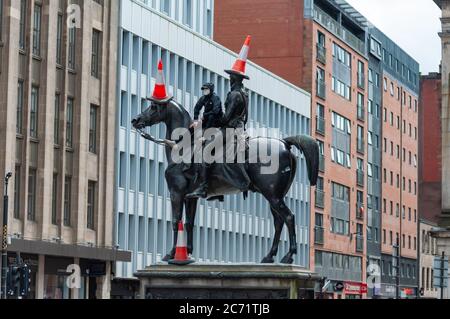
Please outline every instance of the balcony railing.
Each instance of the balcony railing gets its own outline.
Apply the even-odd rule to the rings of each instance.
[[[316,95],[321,98],[324,99],[326,98],[326,88],[325,81],[321,80],[316,80]]]
[[[323,173],[325,172],[325,157],[323,155],[319,155],[319,171]]]
[[[364,187],[364,171],[358,169],[356,172],[357,178],[357,185],[363,187]]]
[[[314,19],[330,31],[339,37],[345,42],[361,53],[365,53],[365,43],[345,28],[343,27],[335,20],[321,9],[316,6],[314,8]]]
[[[319,44],[316,45],[317,53],[317,60],[323,64],[326,64],[326,48]]]
[[[364,250],[364,237],[361,235],[356,235],[356,251],[359,252],[363,252]]]
[[[358,72],[357,79],[357,84],[360,89],[365,89],[365,77],[364,73],[362,73]]]
[[[315,206],[320,208],[324,208],[324,192],[321,190],[317,190],[316,188],[315,195]]]
[[[361,105],[357,106],[357,119],[361,121],[364,121],[365,119],[365,110],[364,106],[359,106]]]
[[[364,139],[358,138],[357,141],[357,152],[361,153],[362,154],[366,153],[365,152],[365,144]]]
[[[323,245],[324,243],[324,228],[320,226],[316,226],[314,230],[314,240],[315,244]]]
[[[356,206],[356,218],[362,220],[364,219],[364,211],[363,204],[361,203],[357,203]]]
[[[320,133],[321,135],[325,135],[325,119],[322,117],[321,116],[317,116],[316,119],[316,132]]]

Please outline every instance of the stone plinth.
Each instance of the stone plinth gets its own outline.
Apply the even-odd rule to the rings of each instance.
[[[140,299],[296,299],[313,298],[315,285],[320,277],[316,274],[297,266],[274,264],[202,264],[182,266],[176,266],[164,264],[155,264],[133,274],[140,280]]]

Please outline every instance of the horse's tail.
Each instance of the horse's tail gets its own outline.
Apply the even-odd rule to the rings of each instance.
[[[296,136],[285,138],[284,142],[290,146],[288,147],[294,146],[304,153],[305,157],[307,166],[309,180],[311,185],[314,186],[316,185],[319,171],[319,148],[317,143],[314,139],[309,136],[303,135],[299,135],[301,136]]]

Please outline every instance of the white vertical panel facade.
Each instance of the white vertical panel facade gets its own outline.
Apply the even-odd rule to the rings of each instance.
[[[118,85],[120,89],[117,124],[118,144],[116,148],[116,176],[115,235],[117,246],[133,252],[132,264],[118,265],[116,277],[129,277],[138,269],[159,261],[172,248],[172,235],[170,201],[164,175],[166,166],[163,148],[139,138],[131,125],[131,119],[149,106],[144,97],[150,94],[154,84],[157,61],[163,59],[167,87],[176,100],[192,114],[195,103],[199,99],[201,83],[215,82],[217,93],[224,102],[230,86],[228,78],[224,70],[230,68],[236,58],[236,54],[210,40],[213,29],[213,0],[156,0],[151,1],[121,0],[120,76]],[[273,222],[269,206],[266,200],[259,194],[251,194],[245,202],[242,195],[226,196],[225,203],[199,201],[194,233],[194,258],[199,262],[233,263],[238,262],[259,262],[268,252],[272,244]],[[310,98],[309,94],[256,65],[250,62],[246,68],[251,80],[244,83],[250,94],[250,111],[249,131],[274,137],[283,137],[302,134],[310,135]],[[309,185],[304,157],[295,150],[298,160],[298,171],[291,190],[286,198],[286,203],[296,215],[298,249],[295,264],[309,268],[309,224],[310,220]],[[288,237],[284,230],[279,250],[278,259],[288,251]],[[165,128],[161,125],[149,129],[153,136],[161,137],[165,136]]]

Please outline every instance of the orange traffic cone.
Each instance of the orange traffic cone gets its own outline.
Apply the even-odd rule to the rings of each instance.
[[[241,50],[238,58],[234,64],[231,70],[225,70],[226,73],[231,74],[239,75],[245,78],[245,79],[249,79],[249,78],[245,73],[246,65],[249,52],[250,48],[251,36],[247,36],[247,37],[243,46]]]
[[[184,229],[182,221],[180,221],[178,225],[178,232],[176,250],[174,258],[168,261],[169,264],[180,265],[186,265],[195,262],[195,260],[194,260],[188,256],[186,240]]]
[[[158,103],[162,104],[167,102],[171,100],[172,96],[168,95],[167,92],[164,78],[163,69],[163,64],[161,60],[160,60],[158,64],[158,71],[156,79],[156,82],[152,96],[148,98],[150,100],[156,103]]]

